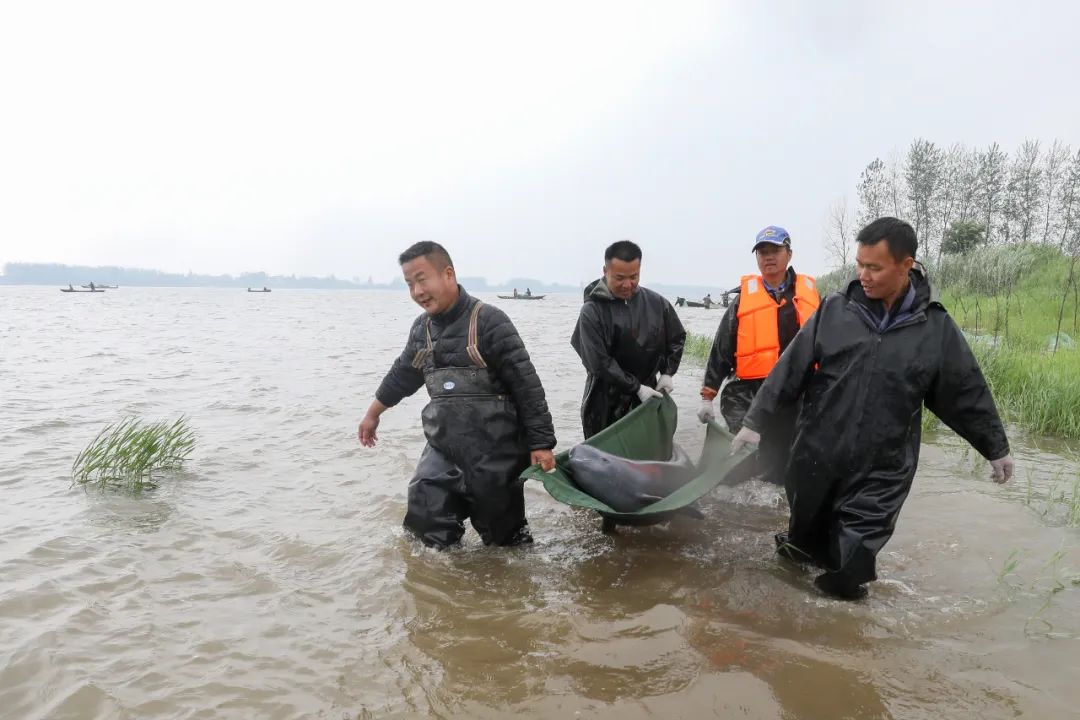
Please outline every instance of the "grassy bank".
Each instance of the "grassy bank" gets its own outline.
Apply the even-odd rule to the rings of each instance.
[[[930,277],[952,317],[964,329],[985,373],[1003,417],[1033,433],[1080,439],[1080,295],[1075,286],[1066,291],[1070,259],[1054,248],[1029,245],[1015,245],[981,250],[967,256],[947,258],[928,267]],[[694,335],[687,342],[686,356],[705,362],[712,339]],[[837,272],[819,278],[819,285],[828,290],[840,289],[851,273]],[[928,414],[926,428],[932,428],[937,422]],[[1061,336],[1057,335],[1059,316]]]

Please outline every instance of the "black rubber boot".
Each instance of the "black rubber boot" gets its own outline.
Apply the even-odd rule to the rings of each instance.
[[[825,572],[814,579],[814,583],[817,588],[827,595],[847,601],[859,600],[867,597],[868,591],[865,585],[859,584],[852,584],[842,579],[837,574]]]

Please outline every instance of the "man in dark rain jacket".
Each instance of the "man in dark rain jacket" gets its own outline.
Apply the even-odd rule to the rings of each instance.
[[[916,471],[920,448],[921,412],[923,404],[992,463],[994,481],[1005,482],[1013,475],[1013,463],[1007,438],[988,386],[963,334],[933,295],[926,276],[914,261],[918,241],[910,224],[894,218],[882,218],[869,224],[858,234],[857,277],[844,292],[831,294],[796,336],[758,392],[733,443],[733,451],[760,440],[759,432],[780,409],[802,399],[787,480],[791,512],[788,533],[777,536],[778,552],[787,557],[816,564],[826,571],[814,580],[822,592],[849,599],[865,596],[865,583],[876,579],[876,555],[890,538]]]
[[[571,342],[588,373],[581,413],[585,439],[593,436],[651,397],[673,390],[673,376],[677,371],[682,357],[686,333],[673,307],[664,297],[639,285],[642,251],[635,243],[624,240],[612,244],[605,252],[604,276],[585,287],[585,299]]]
[[[769,226],[757,234],[753,249],[760,274],[743,276],[738,294],[721,319],[708,360],[703,385],[700,392],[702,400],[697,415],[701,423],[709,422],[715,418],[714,400],[720,390],[720,410],[730,432],[737,433],[756,393],[784,350],[820,304],[814,277],[797,274],[790,265],[792,253],[790,235],[784,228]],[[763,432],[757,460],[752,470],[764,480],[777,484],[783,484],[794,428],[794,408],[777,412]]]
[[[425,385],[431,399],[421,414],[427,442],[408,490],[408,509],[403,525],[428,545],[442,548],[458,543],[464,532],[464,519],[469,518],[485,544],[515,545],[532,541],[525,515],[521,472],[532,463],[552,471],[556,441],[543,387],[517,331],[505,313],[468,295],[457,283],[455,270],[447,251],[438,243],[418,242],[398,258],[413,300],[426,311],[413,323],[405,349],[384,378],[358,430],[360,442],[367,447],[375,446],[380,415]]]

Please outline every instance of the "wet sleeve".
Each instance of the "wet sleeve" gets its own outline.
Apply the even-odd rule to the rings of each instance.
[[[641,383],[631,374],[623,370],[608,350],[611,345],[611,331],[599,316],[599,312],[595,308],[595,303],[586,303],[580,312],[576,334],[578,342],[575,346],[586,370],[626,394],[637,393]]]
[[[417,350],[415,339],[417,335],[418,324],[422,320],[417,320],[410,331],[409,338],[405,348],[401,354],[395,361],[381,383],[376,393],[376,399],[387,407],[393,407],[406,397],[411,396],[425,384],[422,373],[412,366]]]
[[[824,321],[828,305],[827,300],[819,309],[799,330],[759,389],[743,421],[743,426],[758,432],[768,425],[779,409],[792,404],[801,396],[812,376],[820,355],[817,345],[818,328]]]
[[[925,399],[925,406],[989,461],[999,459],[1010,452],[1008,440],[991,392],[976,358],[966,340],[951,317],[946,316],[943,331],[941,365]]]
[[[737,316],[739,300],[737,295],[725,312],[717,329],[707,362],[702,391],[702,396],[712,400],[719,391],[721,384],[735,371],[735,351],[737,338],[738,320]]]
[[[524,430],[529,450],[553,449],[556,444],[556,437],[543,386],[521,338],[509,317],[503,311],[487,305],[481,313],[480,350],[485,360],[509,390],[517,408],[520,423]]]
[[[660,374],[675,375],[679,368],[685,347],[686,332],[677,313],[672,305],[666,299],[662,299],[663,305],[665,336],[665,357],[660,369]]]

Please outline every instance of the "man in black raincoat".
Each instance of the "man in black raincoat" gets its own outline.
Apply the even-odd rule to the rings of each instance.
[[[910,224],[894,218],[882,218],[869,224],[858,234],[857,277],[844,291],[831,294],[796,336],[758,392],[733,443],[733,451],[760,440],[759,432],[777,412],[801,399],[787,481],[791,512],[788,533],[777,536],[778,550],[783,556],[816,564],[826,571],[814,581],[823,592],[849,599],[865,596],[865,583],[876,579],[876,556],[890,538],[918,465],[923,404],[992,463],[994,481],[1006,482],[1014,471],[1008,441],[988,385],[963,335],[934,295],[922,268],[913,262],[918,244]]]
[[[782,353],[794,338],[800,327],[818,307],[820,300],[813,277],[798,274],[790,264],[792,254],[790,234],[782,227],[768,226],[756,235],[753,248],[759,274],[743,276],[738,293],[729,306],[719,324],[707,362],[697,417],[703,424],[715,418],[714,399],[720,394],[720,412],[730,432],[737,433],[756,393]],[[756,460],[745,467],[753,476],[778,485],[783,484],[794,430],[795,407],[777,411],[764,431]]]
[[[604,276],[586,287],[583,306],[570,342],[588,372],[581,414],[585,438],[589,438],[625,415],[636,406],[673,389],[673,377],[680,365],[686,333],[673,307],[664,297],[639,285],[642,251],[635,243],[624,240],[612,244],[605,252]]]
[[[384,378],[358,430],[360,442],[367,447],[375,446],[380,414],[426,385],[431,400],[421,414],[427,442],[408,490],[408,509],[403,525],[429,546],[444,548],[458,542],[464,533],[464,522],[468,517],[485,544],[515,545],[532,541],[525,515],[521,472],[531,464],[539,464],[546,470],[553,470],[556,439],[543,387],[518,333],[505,313],[470,296],[457,282],[452,260],[440,244],[422,241],[409,248],[398,258],[413,300],[425,310],[413,323],[405,349]]]

